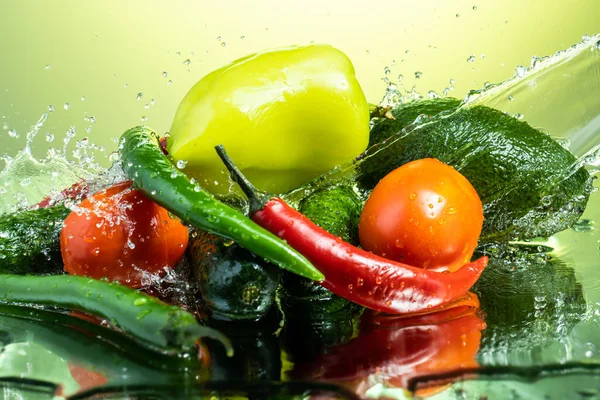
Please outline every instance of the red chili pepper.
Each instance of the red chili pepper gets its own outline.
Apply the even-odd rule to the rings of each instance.
[[[455,272],[436,272],[407,265],[381,257],[360,249],[332,235],[312,222],[280,198],[271,198],[265,201],[258,198],[257,191],[230,160],[222,146],[217,146],[216,150],[235,180],[250,200],[250,216],[255,222],[284,240],[293,248],[306,257],[326,277],[320,284],[339,296],[371,309],[394,314],[425,311],[450,302],[466,294],[479,277],[488,262],[485,256]]]

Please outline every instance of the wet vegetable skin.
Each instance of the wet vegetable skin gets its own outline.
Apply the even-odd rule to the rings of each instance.
[[[430,158],[410,162],[389,173],[376,186],[367,200],[361,214],[359,226],[359,234],[362,248],[384,257],[426,269],[440,271],[456,271],[470,261],[479,239],[483,222],[483,213],[482,204],[475,190],[468,180],[453,168],[435,159]]]
[[[251,207],[250,214],[252,219],[270,231],[275,233],[306,257],[324,274],[325,279],[321,284],[334,293],[356,303],[371,309],[395,314],[424,311],[450,302],[464,295],[477,280],[487,264],[487,257],[482,257],[478,260],[465,266],[453,273],[443,273],[425,270],[383,258],[356,247],[331,234],[319,227],[280,198],[258,199],[256,190],[235,166],[226,154],[223,146],[216,146],[217,151],[237,182],[250,199]]]
[[[0,273],[27,274],[62,273],[63,267],[58,239],[64,220],[71,211],[67,208],[61,205],[50,207],[24,211],[17,213],[0,216]]]
[[[187,161],[186,171],[200,182],[201,186],[213,193],[227,192],[232,185],[227,172],[212,149],[216,143],[223,143],[236,160],[240,169],[261,189],[276,193],[283,193],[300,185],[342,163],[349,161],[366,149],[369,136],[369,111],[365,96],[356,78],[352,63],[344,53],[330,45],[314,44],[306,46],[292,46],[260,52],[237,60],[205,76],[189,92],[182,101],[173,120],[167,147],[174,159]]]
[[[381,120],[373,128],[373,137],[390,136],[392,127],[398,132],[384,142],[370,148],[361,156],[359,186],[369,191],[388,173],[401,165],[414,160],[432,157],[452,166],[469,180],[477,192],[483,204],[485,218],[480,241],[489,242],[550,236],[573,225],[583,213],[592,188],[590,175],[584,167],[578,166],[576,157],[545,133],[538,131],[526,123],[502,112],[485,106],[472,106],[461,108],[442,117],[435,118],[427,124],[403,133],[395,121]],[[439,100],[401,105],[393,113],[401,116],[405,107],[411,118],[419,113],[421,107],[425,113],[433,114],[435,108],[441,111],[452,109],[452,102],[443,101],[437,106]]]
[[[275,303],[275,294],[280,278],[281,270],[275,266],[265,261],[231,241],[215,235],[201,232],[194,232],[188,254],[188,259],[197,282],[204,302],[212,312],[214,318],[229,320],[258,320],[266,314]],[[299,279],[306,279],[290,274]]]
[[[280,237],[307,257],[325,275],[325,279],[321,284],[334,293],[371,309],[395,314],[424,311],[449,302],[465,294],[477,280],[487,263],[487,257],[483,257],[472,263],[465,265],[456,272],[446,273],[431,271],[392,261],[357,248],[332,235],[320,228],[280,199],[274,198],[268,201],[264,207],[252,215],[252,219],[267,229],[277,233]]]
[[[220,202],[199,186],[192,184],[187,176],[173,165],[161,150],[158,135],[147,127],[140,126],[131,129],[122,134],[120,149],[122,164],[126,173],[136,187],[152,200],[161,205],[184,221],[204,230],[233,240],[248,250],[287,270],[312,280],[322,280],[323,276],[308,260],[271,233],[251,221],[240,212]]]
[[[222,342],[227,348],[232,349],[229,340],[217,331],[199,324],[193,315],[176,306],[170,306],[153,297],[116,283],[110,283],[89,278],[65,275],[53,276],[22,276],[6,274],[0,276],[0,302],[11,304],[31,304],[56,307],[83,312],[108,321],[117,328],[159,351],[178,353],[191,350],[199,338],[204,337],[213,338]]]
[[[73,212],[65,219],[60,236],[61,251],[66,271],[71,274],[86,276],[98,279],[106,277],[110,280],[115,280],[134,288],[141,287],[144,273],[159,274],[164,271],[164,267],[173,268],[183,255],[188,245],[188,229],[177,219],[170,216],[166,210],[149,199],[137,190],[131,188],[131,182],[122,182],[83,200]]]

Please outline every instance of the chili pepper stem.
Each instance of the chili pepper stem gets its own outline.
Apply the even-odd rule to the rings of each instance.
[[[215,146],[215,150],[228,170],[233,181],[237,183],[250,202],[250,216],[262,208],[266,202],[266,195],[262,193],[248,180],[234,163],[228,155],[223,145],[220,144]]]

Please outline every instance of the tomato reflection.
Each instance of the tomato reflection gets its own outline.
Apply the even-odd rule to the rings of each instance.
[[[313,361],[296,364],[290,374],[291,379],[324,380],[341,384],[361,395],[376,384],[381,383],[388,387],[397,387],[406,388],[410,379],[417,376],[440,373],[457,369],[477,367],[475,357],[480,346],[481,332],[486,326],[484,321],[477,313],[479,301],[473,293],[464,298],[433,313],[409,316],[392,316],[370,313],[363,315],[358,336],[347,343],[329,348]],[[418,395],[425,396],[433,394],[445,387],[438,387],[419,391]]]

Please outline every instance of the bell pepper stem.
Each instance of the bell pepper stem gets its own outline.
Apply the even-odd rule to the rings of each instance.
[[[261,193],[243,174],[231,159],[227,153],[223,145],[220,144],[214,147],[218,155],[229,172],[233,181],[237,183],[250,202],[250,213],[251,215],[256,211],[262,208],[266,202],[266,195]]]

